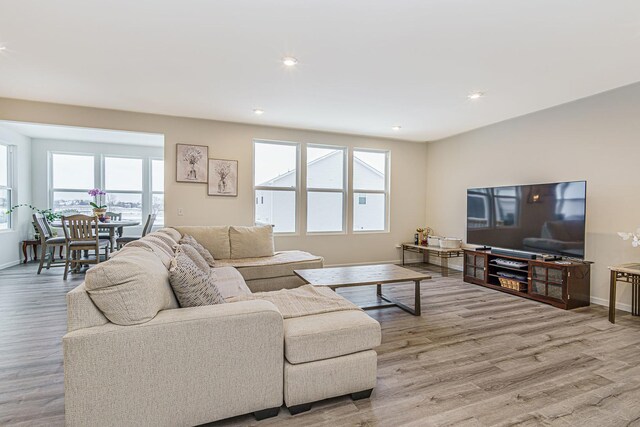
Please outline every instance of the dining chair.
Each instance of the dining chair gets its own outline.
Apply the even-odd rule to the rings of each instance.
[[[104,256],[107,261],[109,258],[109,240],[100,239],[98,230],[99,222],[96,216],[80,215],[62,216],[62,223],[66,241],[66,255],[64,277],[66,281],[70,267],[75,269],[77,265],[90,264],[98,264],[100,261],[100,248],[105,250]],[[88,253],[94,251],[94,256]]]
[[[102,239],[108,240],[110,245],[110,251],[113,252],[115,245],[115,237],[112,241],[112,235],[108,227],[99,227],[99,238]],[[122,221],[122,213],[110,212],[106,212],[104,215],[110,217],[110,221]],[[118,232],[121,236],[122,232],[122,229],[118,228]]]
[[[151,232],[154,223],[156,218],[156,214],[149,214],[142,231],[142,236],[121,236],[116,239],[117,247],[119,250],[123,246],[130,242],[137,240]]]
[[[66,245],[65,237],[54,237],[48,222],[42,213],[37,212],[33,214],[32,218],[40,237],[41,255],[37,274],[40,274],[46,260],[46,267],[47,271],[51,266],[63,266],[65,263],[61,261],[56,263],[55,256],[56,249],[62,250]]]

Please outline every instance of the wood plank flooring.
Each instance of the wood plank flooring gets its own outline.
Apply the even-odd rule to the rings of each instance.
[[[441,278],[439,268],[417,263],[413,268],[431,275],[435,278],[423,284],[421,317],[414,317],[397,308],[367,312],[382,323],[383,342],[378,351],[378,384],[371,399],[354,402],[344,396],[314,404],[312,411],[292,417],[283,407],[278,417],[258,422],[248,415],[210,424],[214,426],[274,425],[293,426],[448,426],[509,426],[566,425],[595,426],[640,426],[640,318],[619,311],[617,325],[608,323],[606,307],[594,306],[569,312],[462,282],[459,272]],[[82,275],[73,275],[65,283],[60,269],[52,269],[37,277],[35,263],[0,270],[0,426],[61,426],[64,422],[63,372],[61,338],[66,328],[65,293],[81,283]],[[375,286],[338,290],[341,294],[359,304],[376,303]],[[412,304],[413,285],[387,285],[384,292]]]

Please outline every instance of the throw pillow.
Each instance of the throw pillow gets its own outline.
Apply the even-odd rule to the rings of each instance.
[[[176,244],[174,240],[168,235],[164,233],[154,232],[142,237],[142,239],[154,239],[154,240],[163,242],[166,247],[170,252],[173,256],[173,246]]]
[[[195,249],[204,259],[210,267],[214,267],[215,263],[214,259],[210,252],[203,246],[193,237],[191,235],[185,234],[182,238],[179,243],[189,245]]]
[[[256,226],[252,227],[230,226],[229,234],[231,249],[231,259],[247,258],[274,256],[274,250],[273,229],[270,224],[265,226]]]
[[[176,229],[168,227],[167,227],[157,230],[158,233],[163,233],[168,235],[174,240],[174,244],[179,242],[180,239],[182,235]]]
[[[204,258],[200,254],[193,246],[186,244],[179,244],[174,247],[179,248],[185,254],[201,269],[204,273],[208,273],[211,268]]]
[[[108,261],[100,263],[89,269],[85,277],[85,286],[92,301],[112,323],[120,325],[132,325],[146,322],[154,318],[159,310],[179,308],[168,279],[168,272],[160,260],[151,249],[139,247],[128,247],[122,249]]]
[[[176,247],[176,256],[172,262],[172,266],[169,272],[169,280],[176,296],[181,307],[189,307],[210,305],[224,303],[224,301],[215,283],[215,272],[212,268],[207,272],[203,272],[191,259],[184,250],[182,246]]]

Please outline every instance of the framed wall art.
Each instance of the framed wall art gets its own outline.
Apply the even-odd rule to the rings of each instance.
[[[238,160],[208,159],[208,173],[209,177],[208,182],[208,194],[214,196],[238,196]]]
[[[207,172],[208,146],[184,144],[176,144],[176,182],[207,183]]]

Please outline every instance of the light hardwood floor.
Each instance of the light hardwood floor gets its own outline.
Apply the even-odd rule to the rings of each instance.
[[[619,311],[618,325],[609,324],[605,307],[594,306],[568,312],[462,282],[459,272],[443,279],[436,268],[419,263],[414,268],[432,275],[434,279],[423,284],[422,317],[414,317],[397,308],[367,312],[382,323],[383,343],[377,350],[379,355],[378,384],[370,400],[352,401],[347,397],[331,399],[315,404],[310,412],[291,417],[283,407],[278,417],[258,422],[250,416],[241,416],[211,425],[310,426],[331,425],[370,426],[521,425],[640,426],[640,318]],[[80,283],[83,277],[75,274],[65,283],[61,278],[62,270],[54,268],[37,277],[34,263],[0,270],[0,425],[64,425],[63,366],[60,340],[66,329],[65,293]],[[340,289],[341,294],[358,303],[375,303],[375,287]],[[411,304],[414,286],[407,284],[387,287],[389,294]]]

